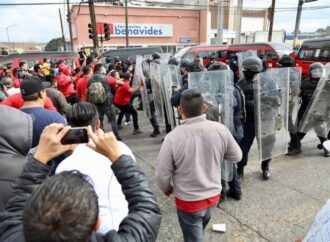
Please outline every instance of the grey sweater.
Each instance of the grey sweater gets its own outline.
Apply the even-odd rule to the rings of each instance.
[[[243,153],[228,129],[223,125],[217,122],[209,121],[208,121],[204,115],[189,119],[184,120],[181,125],[166,136],[156,162],[156,175],[159,187],[164,192],[170,191],[171,181],[174,185],[174,196],[185,201],[197,201],[209,198],[220,194],[221,188],[221,163],[224,159],[235,162],[240,161]]]

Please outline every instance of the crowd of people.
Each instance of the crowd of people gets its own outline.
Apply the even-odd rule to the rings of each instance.
[[[197,242],[203,240],[205,228],[210,220],[215,207],[220,207],[228,196],[240,201],[242,194],[241,183],[251,146],[257,134],[256,119],[255,81],[257,76],[266,72],[267,66],[262,58],[255,56],[248,57],[239,65],[237,55],[233,54],[228,65],[216,61],[214,55],[206,67],[199,59],[178,61],[174,58],[163,59],[160,53],[154,53],[139,63],[142,71],[137,74],[137,64],[118,58],[94,61],[81,50],[79,54],[79,67],[71,66],[64,60],[54,62],[45,58],[42,63],[35,64],[32,70],[24,61],[12,71],[6,70],[1,72],[0,109],[0,186],[1,190],[0,201],[0,241],[155,241],[161,224],[161,213],[154,194],[144,174],[137,165],[132,151],[123,143],[120,134],[124,117],[126,126],[133,120],[133,136],[141,133],[135,99],[139,100],[139,110],[146,110],[153,131],[149,136],[154,137],[161,135],[158,110],[163,108],[166,134],[156,161],[156,177],[159,187],[166,196],[174,195],[180,227],[185,241]],[[191,73],[203,72],[218,75],[220,71],[233,74],[227,76],[230,93],[233,101],[230,120],[223,121],[218,107],[214,118],[210,113],[213,107],[207,101],[202,90],[191,88]],[[297,128],[308,110],[314,92],[324,72],[324,67],[320,62],[310,66],[309,76],[303,80],[296,96],[303,98],[290,134],[291,139],[287,154],[292,156],[301,153],[301,140],[306,133],[298,132]],[[181,73],[179,84],[172,86],[170,100],[164,100],[159,104],[159,99],[166,99],[166,95],[159,96],[151,69],[160,64],[177,68]],[[71,129],[82,127],[87,130],[90,143],[63,145],[61,141]],[[261,162],[262,178],[269,180],[271,156]],[[283,56],[279,61],[279,68],[290,68],[296,65],[290,56]],[[329,137],[320,136],[319,148],[324,150],[324,156],[329,157],[330,153],[323,144]],[[230,179],[225,178],[222,172],[224,161],[229,162]],[[104,115],[110,124],[112,132],[105,132]],[[179,120],[170,123],[169,113],[176,113]],[[300,79],[292,76],[288,85],[293,90],[293,82]],[[273,136],[268,136],[271,149],[276,141]],[[14,124],[15,132],[9,131]],[[171,103],[171,107],[166,106],[167,101]],[[279,98],[274,95],[273,102]]]

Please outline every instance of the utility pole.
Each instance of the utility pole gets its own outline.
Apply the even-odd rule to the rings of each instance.
[[[243,0],[238,0],[237,4],[236,17],[236,36],[235,40],[236,44],[239,44],[240,43],[241,33],[241,22],[242,12]]]
[[[298,38],[299,29],[301,17],[302,9],[304,3],[307,3],[316,1],[318,0],[299,0],[297,10],[296,20],[294,34],[293,48],[295,48]]]
[[[126,36],[126,48],[130,47],[129,46],[129,38],[128,23],[128,2],[129,1],[125,0],[125,20]]]
[[[93,0],[89,0],[89,6],[91,22],[93,33],[93,37],[94,55],[95,57],[98,56],[99,52],[98,37],[97,29],[96,24],[96,18],[95,13],[94,2]]]
[[[272,40],[273,25],[274,19],[275,8],[275,4],[276,0],[272,0],[271,13],[270,20],[269,33],[268,38],[268,42],[271,42]]]
[[[224,12],[223,5],[224,7],[223,1],[225,0],[218,0],[217,8],[218,20],[218,28],[217,32],[218,44],[223,44],[223,36],[224,16]]]
[[[70,4],[69,0],[67,0],[67,19],[69,27],[70,39],[71,52],[72,51],[74,51],[73,46],[73,37],[72,32],[71,17],[70,8]]]
[[[60,7],[59,10],[59,15],[61,27],[62,38],[63,46],[63,50],[66,51],[66,47],[65,40],[64,32],[62,19]]]

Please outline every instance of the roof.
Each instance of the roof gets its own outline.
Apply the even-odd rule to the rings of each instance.
[[[255,46],[266,45],[271,47],[275,49],[286,47],[288,49],[292,48],[282,43],[272,42],[257,42],[255,43],[238,44],[234,44],[230,45],[230,47],[234,47],[251,46]]]

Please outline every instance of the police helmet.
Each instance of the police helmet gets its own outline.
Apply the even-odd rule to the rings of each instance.
[[[263,65],[261,59],[257,57],[253,56],[247,58],[242,62],[242,66],[243,68],[255,73],[258,73],[262,71],[263,69]]]
[[[153,60],[160,59],[161,57],[159,53],[157,52],[153,52],[155,53],[151,53],[153,54],[151,55]]]
[[[168,62],[169,65],[173,65],[177,66],[179,64],[178,60],[174,57],[171,57]]]
[[[217,59],[216,58],[215,52],[214,54],[213,52],[210,56],[210,61]]]
[[[293,58],[287,55],[283,55],[278,62],[279,66],[284,67],[293,67],[295,66],[295,62]]]
[[[182,60],[180,66],[180,68],[188,68],[186,69],[190,70],[191,66],[192,65],[190,61],[186,60]]]
[[[208,67],[208,71],[224,70],[229,70],[228,66],[224,63],[222,62],[215,62],[215,63]]]
[[[323,74],[324,66],[322,63],[317,62],[312,64],[311,64],[309,68],[309,77],[312,79],[317,79],[321,78],[322,74]]]

